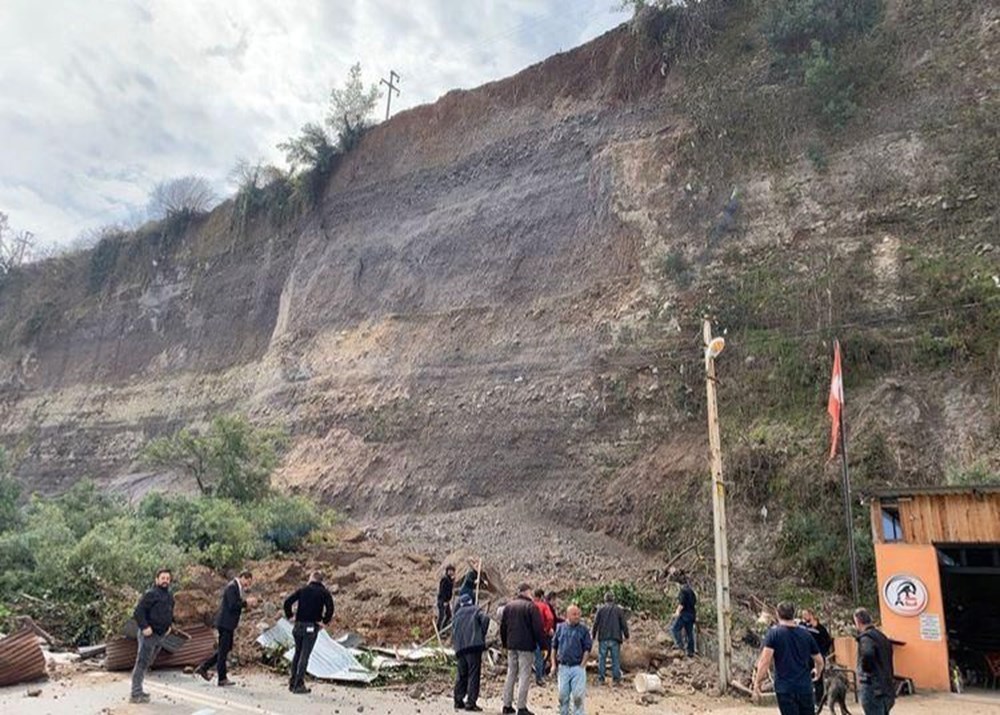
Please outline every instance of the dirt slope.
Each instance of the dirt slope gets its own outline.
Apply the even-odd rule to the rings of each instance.
[[[360,515],[424,514],[486,505],[535,514],[551,523],[612,532],[671,550],[704,528],[700,316],[710,311],[731,337],[722,390],[727,451],[735,478],[734,558],[747,564],[797,497],[781,489],[807,473],[835,486],[837,476],[823,472],[823,389],[830,337],[838,325],[850,327],[848,390],[861,444],[856,452],[866,482],[941,480],[948,469],[998,463],[996,337],[986,330],[995,313],[960,306],[991,306],[989,265],[996,266],[996,199],[976,157],[995,150],[998,15],[988,2],[953,2],[946,13],[902,0],[890,3],[882,31],[893,36],[892,64],[862,91],[858,116],[841,132],[826,131],[805,113],[802,88],[773,75],[755,22],[741,3],[702,51],[672,59],[625,27],[506,79],[402,113],[371,131],[339,167],[316,209],[277,227],[263,219],[242,233],[227,203],[176,238],[136,237],[109,259],[90,253],[37,265],[0,283],[0,440],[15,456],[18,476],[32,489],[54,493],[84,475],[132,492],[169,482],[136,464],[137,449],[150,437],[229,409],[289,428],[294,440],[278,481]]]

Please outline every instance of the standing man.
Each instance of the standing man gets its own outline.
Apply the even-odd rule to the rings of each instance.
[[[586,664],[593,645],[593,640],[586,626],[581,623],[581,610],[574,604],[567,609],[566,620],[557,627],[552,643],[552,671],[557,675],[560,709],[560,715],[570,715],[570,701],[573,705],[573,715],[584,715],[584,702],[586,690]]]
[[[895,688],[892,645],[888,638],[874,626],[870,612],[863,608],[858,608],[854,613],[854,623],[860,633],[857,638],[858,645],[857,666],[859,697],[865,715],[888,715],[894,704],[895,698]]]
[[[819,621],[814,612],[808,609],[803,609],[801,623],[810,633],[816,642],[825,663],[833,647],[833,640],[825,626]],[[814,697],[817,704],[822,702],[825,691],[824,679],[820,678],[814,681]]]
[[[252,572],[244,570],[226,586],[222,595],[220,607],[213,621],[219,635],[217,649],[213,655],[199,666],[194,672],[207,681],[211,679],[208,671],[214,667],[217,669],[219,686],[225,687],[234,684],[227,678],[227,658],[233,646],[234,634],[238,626],[244,607],[256,605],[257,601],[254,597],[245,598],[245,592],[251,588],[253,581]]]
[[[480,683],[482,655],[485,649],[485,639],[490,623],[489,617],[473,602],[473,598],[467,595],[461,595],[452,623],[452,644],[457,658],[457,673],[454,691],[454,710],[483,711],[477,704],[480,691]]]
[[[437,627],[438,633],[441,633],[451,621],[452,615],[451,604],[454,592],[454,587],[455,567],[449,564],[445,568],[444,576],[441,578],[437,595]]]
[[[132,674],[130,703],[148,703],[151,696],[142,689],[145,676],[161,648],[163,639],[173,623],[174,598],[169,589],[173,575],[169,569],[161,568],[156,572],[154,584],[141,598],[134,611],[133,616],[138,626],[138,646],[136,662]]]
[[[554,591],[549,591],[545,597],[545,601],[549,606],[553,614],[556,627],[565,620],[559,616],[557,605],[557,597]]]
[[[294,625],[293,632],[295,651],[290,673],[289,688],[292,693],[303,695],[312,691],[305,686],[304,680],[310,656],[322,624],[326,625],[330,623],[334,612],[334,602],[332,596],[323,583],[323,574],[318,571],[312,571],[308,584],[290,595],[284,602],[284,614],[287,619],[293,620],[292,605],[298,604],[294,617]]]
[[[770,629],[765,637],[762,651],[757,663],[753,689],[755,701],[761,697],[761,684],[768,672],[773,661],[775,669],[774,684],[780,715],[815,715],[813,681],[822,677],[824,662],[815,640],[809,632],[795,621],[795,608],[791,603],[783,602],[777,606],[778,624]]]
[[[629,631],[624,611],[615,601],[614,594],[609,590],[605,595],[605,603],[597,609],[593,629],[593,636],[599,642],[598,655],[598,682],[603,685],[606,681],[606,661],[609,654],[611,659],[613,683],[618,686],[622,680],[622,675],[620,661],[620,652],[622,643],[629,638]]]
[[[475,601],[476,588],[481,576],[479,570],[475,565],[471,565],[470,570],[468,571],[463,579],[460,589],[460,595],[471,595]]]
[[[692,658],[695,654],[694,626],[696,621],[696,610],[697,598],[687,576],[683,572],[678,575],[677,579],[681,585],[678,596],[678,605],[675,611],[674,623],[672,629],[673,638],[678,649],[685,650],[687,655]],[[686,646],[682,641],[682,631],[686,641]]]
[[[515,684],[517,685],[517,706],[516,715],[533,715],[527,708],[527,701],[535,650],[544,640],[540,613],[532,600],[532,591],[529,584],[521,584],[518,589],[518,595],[504,606],[501,619],[500,630],[502,645],[508,652],[508,670],[503,692],[503,713],[507,715],[516,714],[513,708]]]
[[[545,594],[544,589],[535,589],[534,594],[534,602],[539,611],[542,620],[543,642],[535,649],[535,673],[536,685],[540,686],[544,685],[545,668],[549,654],[550,644],[555,628],[555,616],[550,606],[544,598]]]

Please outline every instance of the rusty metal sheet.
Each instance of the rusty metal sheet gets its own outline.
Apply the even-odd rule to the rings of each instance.
[[[18,632],[0,640],[0,686],[6,686],[40,679],[47,676],[45,658],[39,643],[37,635],[29,628],[22,627]]]
[[[197,666],[212,655],[215,649],[215,630],[206,626],[195,626],[182,629],[189,638],[174,653],[162,649],[153,663],[153,669],[170,668],[179,668],[187,666]],[[105,668],[110,671],[130,670],[134,667],[137,654],[137,641],[123,638],[108,642],[107,647]]]

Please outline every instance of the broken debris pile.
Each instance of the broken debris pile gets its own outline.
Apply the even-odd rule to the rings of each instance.
[[[345,682],[370,683],[377,677],[376,673],[364,667],[347,648],[336,642],[324,629],[320,630],[307,667],[307,673],[316,678]],[[284,658],[290,662],[294,656],[293,625],[286,619],[282,618],[271,628],[262,633],[256,641],[267,650],[285,649]]]
[[[410,648],[367,648],[362,645],[360,637],[350,634],[337,639],[332,638],[326,630],[321,629],[318,636],[307,667],[307,673],[318,679],[368,684],[377,678],[382,670],[408,667],[429,659],[453,656],[453,651],[447,648],[416,645]],[[283,651],[283,658],[290,662],[294,657],[293,625],[286,619],[282,618],[272,627],[264,631],[257,639],[257,643],[267,651]],[[364,665],[359,658],[363,660],[371,666]]]

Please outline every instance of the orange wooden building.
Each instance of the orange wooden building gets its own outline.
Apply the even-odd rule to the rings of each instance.
[[[911,678],[918,689],[949,690],[956,666],[968,687],[996,687],[1000,665],[1000,484],[976,487],[934,487],[902,488],[877,492],[869,497],[882,628],[892,639],[904,643],[894,649],[896,674]]]

